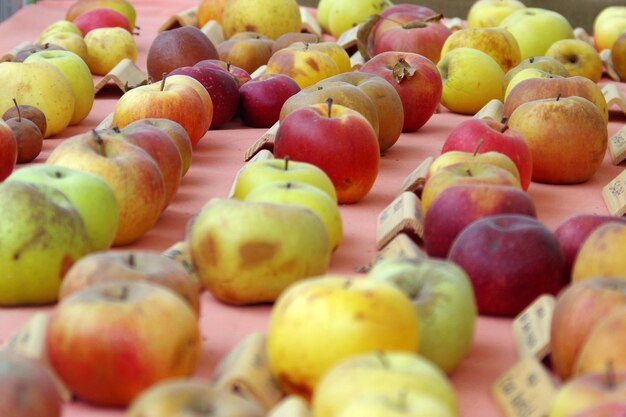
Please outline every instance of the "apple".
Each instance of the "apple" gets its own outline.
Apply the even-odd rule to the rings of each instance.
[[[261,417],[265,416],[264,410],[256,403],[246,399],[237,393],[217,388],[208,381],[200,379],[187,379],[177,378],[158,383],[148,388],[132,401],[126,412],[127,417],[140,417],[148,415],[152,417],[183,417],[195,414],[199,415],[204,414],[209,410],[216,416]]]
[[[75,100],[74,111],[69,123],[71,125],[75,125],[79,123],[87,117],[91,111],[95,99],[94,84],[90,70],[86,63],[77,55],[70,51],[63,51],[47,50],[34,53],[24,60],[25,63],[33,62],[37,60],[42,60],[51,63],[60,69],[70,83]]]
[[[192,158],[192,144],[189,135],[182,125],[172,120],[164,118],[143,118],[130,123],[124,128],[127,130],[132,130],[139,126],[147,125],[156,127],[164,131],[176,146],[181,157],[182,167],[182,175],[184,176],[190,167]]]
[[[615,41],[611,47],[611,59],[615,70],[619,76],[622,81],[626,80],[626,35],[622,34]]]
[[[400,417],[404,416],[421,417],[453,417],[454,415],[442,402],[425,394],[414,391],[410,391],[398,390],[395,396],[391,394],[365,394],[350,400],[343,406],[338,411],[335,415],[338,417]]]
[[[136,11],[132,3],[128,0],[77,0],[69,6],[66,12],[66,20],[71,21],[90,10],[97,8],[109,8],[117,11],[123,14],[127,18],[131,28],[135,28]]]
[[[467,161],[453,164],[440,169],[427,179],[421,194],[421,207],[423,217],[427,216],[430,206],[434,201],[438,195],[442,193],[445,189],[454,185],[469,184],[483,184],[509,186],[514,188],[521,189],[520,181],[507,170],[492,164],[476,161]]]
[[[198,62],[207,59],[218,59],[218,53],[216,48],[206,35],[197,27],[187,25],[185,26],[160,32],[151,42],[148,52],[146,65],[148,74],[154,82],[161,80],[164,75],[180,67],[188,66],[192,66]]]
[[[432,61],[418,54],[412,53],[390,51],[376,55],[362,66],[358,71],[377,75],[389,82],[395,89],[400,97],[403,111],[402,131],[407,132],[415,131],[422,127],[431,117],[435,112],[440,102],[442,91],[442,81],[437,68]]]
[[[222,20],[223,11],[227,0],[200,0],[198,7],[197,12],[198,27],[202,28],[206,24],[210,21],[213,20],[221,24]]]
[[[622,222],[608,222],[595,228],[584,241],[575,259],[572,269],[572,282],[579,282],[597,276],[615,277],[623,279],[626,279],[626,263],[622,257],[618,256],[606,256],[622,246],[626,240],[626,225]]]
[[[479,313],[485,315],[505,316],[512,317],[518,314],[541,294],[556,294],[566,285],[564,258],[554,234],[538,220],[530,216],[518,214],[497,214],[478,219],[463,229],[454,241],[449,251],[447,259],[455,263],[465,270],[472,282],[476,296]]]
[[[531,79],[560,79],[561,76],[550,73],[538,68],[525,68],[515,74],[508,82],[505,90],[504,91],[504,101],[506,102],[509,96],[512,91],[516,86],[524,81]]]
[[[270,368],[284,393],[298,395],[309,400],[313,393],[317,394],[319,380],[335,365],[355,355],[382,351],[402,351],[408,354],[417,351],[419,344],[418,319],[408,297],[391,283],[333,275],[325,275],[293,284],[286,289],[277,300],[271,310],[267,335],[267,352]],[[320,413],[316,415],[334,415],[327,413]]]
[[[582,347],[597,323],[615,310],[626,307],[626,281],[614,278],[604,277],[596,277],[579,282],[573,283],[564,289],[557,297],[550,327],[550,337],[551,363],[553,371],[563,380],[571,378],[574,372],[574,365]]]
[[[257,32],[274,39],[285,33],[301,31],[302,24],[300,11],[298,3],[294,0],[259,0],[252,3],[246,0],[229,0],[225,6],[222,16],[222,23],[225,39],[229,39],[236,33],[248,31]]]
[[[467,15],[467,26],[471,28],[496,27],[506,17],[514,11],[525,8],[524,3],[518,0],[477,0],[472,3]]]
[[[536,217],[535,205],[527,193],[517,188],[509,186],[478,184],[461,184],[448,187],[439,193],[432,202],[423,220],[423,236],[424,248],[430,257],[446,258],[454,240],[461,232],[467,226],[480,218],[490,215],[512,213]]]
[[[0,305],[5,306],[33,305],[48,304],[56,301],[60,284],[64,275],[74,262],[92,250],[86,228],[79,213],[68,198],[61,192],[50,186],[20,181],[6,181],[0,184],[0,198],[3,215],[0,224],[0,234],[2,243],[0,247]]]
[[[212,293],[214,297],[225,303],[239,305],[274,301],[288,285],[298,280],[325,273],[328,267],[332,249],[325,226],[321,219],[309,209],[293,205],[242,201],[235,199],[220,199],[214,198],[205,204],[192,224],[187,236],[192,260],[203,286]]]
[[[475,296],[469,278],[462,269],[448,261],[428,258],[418,260],[405,258],[393,258],[377,261],[368,272],[367,276],[371,279],[390,282],[396,285],[410,298],[419,320],[420,343],[418,353],[435,364],[447,374],[453,373],[469,353],[473,341],[477,315]]]
[[[507,91],[510,80],[519,72],[528,68],[536,68],[542,70],[551,74],[563,77],[569,77],[570,75],[564,65],[559,61],[552,57],[544,56],[533,56],[522,60],[518,65],[517,65],[506,72],[503,81],[503,91]]]
[[[325,416],[334,416],[352,401],[358,398],[371,395],[380,395],[392,398],[397,398],[399,391],[424,395],[441,403],[451,415],[459,415],[458,403],[454,389],[446,375],[434,364],[415,352],[389,351],[362,353],[345,359],[333,366],[320,380],[314,394],[312,401],[312,408],[314,415]]]
[[[62,412],[62,400],[57,391],[49,372],[41,363],[36,360],[5,349],[0,352],[0,414],[4,416],[19,417],[29,417],[33,416],[46,417],[60,417]]]
[[[52,44],[60,46],[65,50],[73,52],[80,57],[83,61],[88,62],[89,58],[89,46],[81,34],[76,34],[72,32],[53,32],[39,39],[40,44]]]
[[[566,260],[568,275],[570,275],[572,267],[580,249],[580,248],[591,232],[601,225],[610,222],[626,222],[625,218],[613,216],[584,213],[574,214],[561,221],[557,226],[555,230],[555,235],[558,240]]]
[[[112,188],[100,177],[91,173],[77,170],[64,166],[49,164],[37,164],[28,166],[13,173],[6,181],[20,181],[46,185],[55,188],[64,194],[78,212],[85,226],[93,251],[105,250],[111,247],[118,228],[120,214],[117,200]]]
[[[519,171],[512,159],[503,153],[495,151],[490,151],[482,153],[478,153],[478,148],[474,152],[456,151],[449,151],[441,154],[434,159],[428,168],[426,179],[435,174],[441,168],[461,162],[473,161],[491,164],[505,169],[513,174],[519,181],[520,179]],[[477,148],[481,147],[483,142],[479,142]]]
[[[510,32],[504,28],[494,27],[478,27],[461,29],[454,32],[446,39],[441,51],[441,58],[450,50],[461,47],[468,47],[478,49],[486,53],[494,59],[500,66],[504,73],[508,72],[512,68],[518,65],[521,61],[521,54],[516,40]]]
[[[237,111],[239,100],[239,87],[237,81],[227,72],[221,69],[204,66],[186,66],[177,68],[168,74],[168,77],[177,74],[190,76],[200,82],[210,95],[213,106],[213,116],[209,129],[215,129],[221,127],[232,119],[235,115]]]
[[[24,118],[29,120],[33,122],[39,129],[42,134],[46,131],[46,127],[47,127],[45,114],[38,108],[34,106],[21,104],[15,101],[13,106],[6,110],[2,116],[2,119],[5,121],[11,118]]]
[[[346,31],[364,22],[369,16],[379,14],[387,8],[394,4],[389,0],[363,0],[358,2],[354,2],[350,0],[335,0],[330,3],[328,11],[328,30],[331,35],[337,38]]]
[[[23,62],[29,55],[42,50],[67,50],[59,45],[55,45],[51,43],[46,43],[44,44],[28,44],[17,51],[14,56],[10,61],[13,62]]]
[[[126,245],[138,240],[156,223],[162,211],[166,195],[164,179],[157,164],[149,154],[137,146],[113,137],[105,131],[99,132],[94,130],[66,139],[51,152],[46,163],[60,165],[91,173],[100,176],[113,190],[119,207],[119,222],[117,232],[113,241],[114,246]]]
[[[292,46],[297,47],[302,44],[308,44],[309,49],[317,50],[325,53],[329,55],[337,65],[340,73],[345,73],[351,71],[352,67],[350,57],[344,48],[336,42],[328,41],[310,42],[308,43],[300,41],[289,45]]]
[[[343,225],[341,215],[336,201],[326,193],[320,189],[312,185],[306,183],[295,181],[274,181],[255,188],[245,197],[244,201],[257,202],[262,202],[298,205],[309,209],[319,216],[325,226],[332,251],[336,250],[343,238]]]
[[[234,77],[237,82],[239,87],[240,87],[244,84],[251,79],[250,73],[244,69],[230,63],[217,59],[209,59],[197,62],[194,66],[199,67],[206,65],[215,66],[224,70]]]
[[[502,85],[504,74],[499,64],[489,55],[477,49],[462,47],[450,50],[437,64],[443,83],[441,104],[453,112],[464,114],[475,114],[489,102],[494,99],[503,100]]]
[[[626,357],[625,346],[623,339],[626,332],[626,307],[622,307],[617,309],[598,321],[593,327],[584,342],[576,359],[573,370],[575,376],[579,376],[595,372],[602,372],[606,370],[607,364],[610,364],[611,370],[618,372],[626,372]]]
[[[242,200],[255,188],[274,181],[283,182],[283,181],[302,182],[312,185],[320,189],[330,196],[337,203],[337,194],[331,179],[322,169],[311,163],[278,158],[276,159],[259,160],[250,162],[237,177],[234,184],[233,197]]]
[[[175,121],[185,128],[194,148],[206,133],[212,121],[213,109],[212,101],[206,89],[194,78],[182,75],[174,75],[159,82],[139,86],[124,93],[116,103],[114,108],[113,125],[122,128],[135,121],[146,118],[165,118]]]
[[[53,33],[59,33],[68,32],[73,33],[79,35],[83,35],[80,29],[71,21],[64,19],[56,20],[47,26],[40,32],[38,41]],[[40,44],[42,42],[37,42]]]
[[[562,39],[573,39],[574,36],[572,27],[567,19],[562,15],[555,11],[543,8],[535,7],[527,7],[512,12],[500,22],[499,27],[508,29],[513,35],[517,41],[519,46],[522,60],[534,56],[543,56],[551,45],[555,42]]]
[[[246,126],[257,128],[268,128],[275,124],[279,119],[281,110],[286,101],[301,90],[298,84],[289,76],[282,74],[263,74],[247,82],[239,88],[239,98],[240,96],[238,111],[239,116]]]
[[[595,48],[587,42],[579,39],[561,39],[552,44],[545,53],[545,55],[553,57],[563,63],[571,76],[583,76],[589,79],[595,83],[599,82],[602,77],[603,71],[603,62]]]
[[[282,120],[277,131],[274,146],[274,155],[278,158],[288,157],[293,160],[308,162],[320,167],[331,178],[336,190],[339,204],[355,203],[361,200],[371,189],[378,175],[380,152],[377,135],[369,122],[359,112],[340,105],[334,105],[331,98],[328,103],[306,106],[296,110]]]
[[[553,98],[539,99],[522,104],[511,113],[507,125],[520,132],[528,144],[532,155],[533,166],[532,181],[556,184],[569,184],[587,181],[595,174],[602,164],[607,147],[607,125],[598,107],[588,100],[579,96],[561,97],[557,96]]]
[[[121,27],[132,33],[134,28],[130,26],[128,19],[124,15],[117,11],[109,8],[94,8],[80,15],[73,20],[73,22],[80,31],[83,37],[87,35],[88,32],[94,29],[104,27]]]
[[[442,155],[448,152],[458,151],[484,153],[495,151],[506,155],[514,162],[518,169],[520,182],[523,190],[527,190],[530,184],[532,173],[532,156],[529,147],[521,133],[509,127],[508,124],[493,120],[472,118],[459,123],[450,131],[443,144],[441,151]]]
[[[579,76],[572,76],[568,77],[563,77],[541,78],[523,81],[519,87],[513,88],[506,98],[503,110],[503,116],[509,118],[515,109],[523,103],[537,99],[554,98],[560,95],[560,97],[578,96],[588,99],[596,105],[602,114],[605,123],[608,123],[608,106],[603,94],[601,87],[592,81],[585,77]]]
[[[573,417],[619,417],[623,416],[626,411],[626,404],[620,400],[605,402],[603,402],[591,405],[589,408],[586,408],[580,412],[575,414]]]
[[[271,49],[272,54],[279,50],[289,46],[294,43],[298,42],[302,42],[310,44],[314,44],[320,42],[321,38],[317,34],[306,32],[290,32],[282,35],[273,41]]]
[[[267,36],[256,32],[246,32],[235,33],[231,38],[224,41],[217,45],[217,50],[220,60],[230,63],[241,68],[247,72],[252,73],[260,67],[267,64],[273,52],[272,51],[274,40]]]
[[[4,113],[8,109],[14,106],[13,98],[22,105],[28,105],[38,107],[45,115],[47,124],[44,139],[61,132],[68,126],[74,113],[75,100],[71,85],[66,76],[54,65],[48,62],[34,62],[28,63],[7,61],[0,63],[0,83],[4,92],[0,97],[0,113]]]
[[[340,73],[339,68],[331,56],[324,52],[310,48],[307,44],[296,44],[280,50],[273,54],[268,61],[265,74],[279,73],[287,75],[293,78],[301,88],[311,86],[324,79]]]
[[[611,5],[605,7],[595,16],[592,29],[595,47],[599,51],[606,49],[610,49],[617,39],[626,29],[626,6],[622,5]]]
[[[120,27],[104,27],[91,30],[84,38],[89,53],[86,61],[92,73],[96,75],[106,75],[119,63],[124,59],[128,59],[135,62],[137,58],[137,45],[132,34],[125,29]]]
[[[162,286],[171,290],[185,300],[198,317],[200,312],[200,284],[189,276],[188,272],[175,261],[158,253],[145,250],[117,250],[115,251],[104,251],[88,254],[75,263],[67,272],[59,290],[59,300],[63,300],[73,294],[83,289],[103,282],[126,281],[138,281]]]
[[[25,163],[34,160],[41,152],[43,145],[43,134],[37,125],[29,119],[21,117],[19,106],[16,105],[17,113],[17,117],[8,118],[0,125],[0,129],[8,128],[12,131],[12,136],[3,131],[3,159],[7,160],[3,170],[8,170],[7,175],[0,174],[0,177],[5,178],[14,168],[16,163]]]
[[[197,317],[187,302],[170,290],[154,284],[118,281],[96,284],[79,291],[61,301],[51,311],[45,337],[45,345],[50,365],[59,377],[78,399],[99,406],[127,407],[142,391],[163,380],[178,377],[189,377],[196,370],[201,350],[201,340]]]

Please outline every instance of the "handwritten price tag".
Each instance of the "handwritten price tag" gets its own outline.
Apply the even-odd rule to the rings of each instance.
[[[513,331],[518,353],[522,358],[530,356],[540,360],[546,357],[550,352],[550,331],[552,316],[555,304],[555,297],[551,295],[546,294],[540,296],[515,318],[513,324]]]
[[[247,150],[244,156],[244,161],[249,161],[260,151],[264,149],[270,151],[268,152],[273,152],[273,148],[275,137],[279,127],[279,122],[277,122],[269,129]]]
[[[626,212],[626,171],[624,171],[615,178],[602,189],[602,197],[610,213],[610,214],[622,217]]]
[[[608,144],[608,148],[614,165],[619,165],[626,157],[626,127],[622,127],[618,132],[609,138]]]

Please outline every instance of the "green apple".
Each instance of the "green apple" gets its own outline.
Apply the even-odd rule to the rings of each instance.
[[[46,185],[17,181],[0,183],[0,256],[0,305],[7,306],[47,304],[57,301],[60,284],[65,273],[77,260],[91,251],[90,241],[84,224],[78,212],[67,197],[55,188]]]
[[[391,282],[396,285],[410,298],[419,317],[420,342],[419,353],[434,363],[446,373],[452,373],[467,356],[473,341],[477,317],[477,307],[472,285],[466,273],[459,267],[449,261],[430,258],[416,260],[404,258],[395,258],[378,261],[367,274],[372,279]]]
[[[74,112],[69,124],[73,125],[77,124],[88,116],[92,108],[95,97],[93,79],[89,68],[83,59],[79,56],[71,51],[52,50],[44,50],[30,55],[24,62],[27,63],[41,60],[49,62],[59,68],[70,82],[75,100]]]
[[[446,375],[434,364],[417,353],[394,351],[387,351],[354,355],[340,362],[334,366],[320,379],[312,399],[312,408],[314,416],[339,416],[338,412],[355,398],[373,394],[387,397],[393,399],[397,398],[399,392],[416,392],[430,397],[440,401],[452,416],[458,416],[458,401],[453,387]]]
[[[81,171],[60,165],[38,164],[25,167],[19,170],[14,171],[7,181],[22,181],[48,185],[64,193],[79,213],[85,225],[93,250],[98,251],[110,248],[117,231],[119,220],[119,210],[115,194],[109,185],[100,177],[85,171]]]
[[[309,209],[289,204],[247,202],[235,199],[222,199],[214,198],[204,205],[191,226],[187,237],[194,266],[202,283],[217,299],[230,304],[249,304],[274,301],[287,286],[298,280],[325,273],[329,264],[331,253],[330,241],[322,220]]]
[[[469,9],[467,17],[467,24],[468,28],[474,28],[493,27],[498,26],[501,21],[510,14],[515,11],[526,7],[520,0],[476,0]]]
[[[317,214],[323,222],[326,228],[330,241],[331,248],[335,250],[342,240],[343,234],[343,225],[341,215],[337,203],[326,193],[320,189],[312,185],[306,183],[295,181],[274,181],[259,186],[255,188],[245,197],[244,201],[268,202],[286,204],[293,204],[307,208]]]
[[[124,28],[116,27],[104,27],[91,30],[84,38],[88,51],[88,57],[86,61],[92,73],[98,75],[105,75],[115,67],[118,63],[124,59],[129,59],[135,63],[137,56],[137,46],[133,35]]]
[[[243,200],[255,187],[273,181],[293,181],[304,182],[317,187],[324,191],[335,201],[337,201],[337,196],[335,188],[331,180],[325,172],[315,165],[306,162],[298,161],[293,161],[286,159],[268,159],[264,160],[259,160],[249,163],[238,176],[235,182],[233,197]]]
[[[562,39],[573,39],[574,35],[572,26],[564,16],[552,10],[541,8],[526,8],[515,11],[502,20],[499,26],[508,29],[516,39],[520,48],[521,58],[523,60],[532,56],[543,56],[551,45],[555,42]]]
[[[357,2],[350,0],[335,0],[330,3],[328,14],[328,25],[329,31],[333,36],[337,38],[344,32],[365,21],[369,16],[379,14],[385,9],[394,4],[389,0],[361,0]]]
[[[76,34],[82,36],[80,29],[72,22],[68,20],[62,19],[53,22],[45,28],[40,32],[39,38],[37,43],[42,44],[42,40],[47,36],[53,33],[59,33],[68,32]]]
[[[20,105],[30,105],[39,108],[46,116],[47,127],[44,133],[45,138],[60,132],[68,126],[74,113],[75,100],[71,85],[61,70],[49,62],[36,62],[26,63],[5,61],[0,64],[0,85],[2,85],[2,94],[0,94],[0,114],[14,106],[13,97]]]
[[[428,395],[413,391],[407,391],[399,389],[395,395],[386,394],[367,394],[353,398],[338,411],[335,417],[456,417],[441,401]]]

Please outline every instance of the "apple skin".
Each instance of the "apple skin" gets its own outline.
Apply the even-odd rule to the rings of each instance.
[[[623,5],[612,5],[604,8],[598,13],[594,19],[592,27],[595,47],[599,51],[606,49],[610,49],[617,39],[626,29],[626,7]]]
[[[209,129],[216,129],[222,126],[233,118],[236,114],[239,102],[239,87],[237,83],[231,75],[222,69],[212,68],[208,66],[189,66],[178,68],[169,73],[169,76],[178,74],[183,75],[187,75],[198,80],[210,95],[213,106],[213,117]]]
[[[533,56],[523,60],[516,66],[506,72],[503,81],[503,91],[507,90],[510,80],[519,72],[525,69],[534,68],[542,70],[551,74],[563,77],[569,77],[570,74],[562,63],[554,58],[545,56]]]
[[[43,135],[42,133],[35,123],[25,118],[17,117],[6,120],[6,123],[12,131],[17,145],[17,155],[16,162],[21,164],[33,161],[40,154],[43,147]],[[11,150],[9,149],[6,156],[10,158],[12,154]],[[11,168],[11,161],[8,165],[5,169]]]
[[[249,31],[258,32],[273,39],[277,38],[284,33],[301,31],[302,22],[298,3],[294,0],[259,0],[254,2],[250,2],[246,0],[229,0],[225,6],[222,16],[222,25],[224,32],[225,39],[229,39],[235,34],[239,32]]]
[[[17,141],[10,126],[8,126],[4,120],[0,120],[0,181],[2,181],[12,173],[16,165],[18,154],[18,148]]]
[[[410,391],[398,390],[397,395],[371,394],[366,394],[349,400],[335,415],[337,417],[399,417],[403,416],[422,417],[453,417],[454,415],[442,402],[426,394]]]
[[[39,361],[11,351],[4,348],[0,353],[0,415],[15,417],[61,417],[62,400],[47,369]]]
[[[55,306],[50,315],[45,338],[45,345],[51,367],[77,398],[94,405],[125,407],[140,393],[157,382],[174,377],[189,377],[196,370],[201,350],[201,339],[197,317],[187,302],[169,289],[148,283],[119,281],[95,284],[71,295]]]
[[[215,66],[229,73],[237,81],[239,88],[244,84],[251,79],[250,73],[244,69],[237,66],[231,63],[218,59],[209,59],[200,61],[193,66],[197,67],[201,67],[206,65],[211,66]]]
[[[428,258],[418,260],[401,258],[395,258],[377,261],[368,272],[367,277],[371,279],[391,282],[399,288],[410,298],[419,319],[420,343],[418,353],[435,364],[447,374],[452,374],[468,355],[472,345],[477,317],[477,309],[473,289],[469,278],[462,269],[448,261]]]
[[[100,27],[92,30],[84,37],[88,52],[86,61],[92,73],[96,75],[106,75],[120,62],[124,59],[129,59],[133,62],[136,62],[137,56],[137,45],[134,36],[124,28],[116,27]]]
[[[173,260],[155,252],[139,250],[117,250],[115,251],[104,251],[92,253],[78,260],[67,272],[59,290],[59,300],[63,300],[72,294],[85,288],[102,282],[123,281],[140,281],[162,286],[171,290],[183,298],[198,316],[200,312],[200,284],[190,277],[188,273]]]
[[[103,27],[120,27],[125,29],[131,33],[133,29],[128,20],[124,15],[117,11],[109,8],[96,8],[83,13],[72,21],[79,29],[83,37],[92,29]]]
[[[619,217],[607,215],[600,215],[583,213],[570,216],[556,226],[555,233],[565,257],[568,274],[569,277],[571,270],[577,255],[582,245],[591,232],[601,225],[610,222],[615,222],[626,223],[626,219]]]
[[[238,112],[240,118],[246,126],[257,128],[268,128],[275,124],[279,119],[282,108],[287,99],[301,91],[299,85],[289,76],[282,74],[263,74],[241,85],[239,90],[240,98]]]
[[[341,71],[331,56],[324,52],[310,48],[305,44],[297,43],[288,47],[279,50],[272,55],[268,61],[265,73],[279,73],[287,75],[293,78],[302,89],[313,85],[322,80],[340,73]]]
[[[380,150],[376,133],[369,122],[360,113],[340,105],[332,105],[332,100],[329,105],[324,104],[312,105],[300,108],[291,113],[280,123],[274,145],[274,155],[278,158],[290,157],[294,160],[308,162],[320,167],[331,179],[335,187],[339,204],[356,203],[366,196],[374,184],[378,174],[380,159]]]
[[[446,258],[453,241],[465,227],[480,218],[490,215],[512,213],[536,217],[536,211],[533,201],[527,193],[517,188],[508,186],[475,184],[464,184],[446,187],[432,202],[424,219],[424,228],[423,237],[424,247],[429,256],[433,257]]]
[[[334,275],[323,275],[290,285],[277,300],[271,311],[267,336],[267,352],[270,368],[281,388],[285,393],[298,395],[308,400],[317,389],[320,379],[335,365],[346,359],[355,355],[379,351],[401,351],[409,354],[417,351],[419,344],[418,319],[408,297],[391,283]],[[330,339],[335,340],[333,344],[326,343]],[[303,319],[307,326],[302,326]]]
[[[626,405],[623,400],[616,400],[603,403],[594,404],[587,408],[571,416],[573,417],[623,417],[626,412]]]
[[[599,54],[593,46],[584,40],[576,39],[562,39],[552,44],[545,53],[546,56],[551,56],[563,63],[571,76],[583,76],[589,79],[595,83],[599,82],[602,77],[603,71],[603,63]]]
[[[2,116],[2,119],[5,121],[11,118],[20,117],[30,120],[37,125],[37,126],[42,133],[46,132],[46,118],[44,113],[38,108],[34,106],[21,104],[19,102],[17,106],[13,106],[6,110]]]
[[[230,63],[245,70],[248,73],[252,73],[260,67],[267,64],[272,54],[272,49],[274,42],[271,38],[256,32],[241,32],[222,42],[216,46],[219,58],[219,60]]]
[[[394,51],[390,51],[376,55],[362,66],[359,71],[377,75],[388,81],[397,91],[401,99],[404,116],[404,121],[402,127],[402,132],[410,132],[418,130],[429,120],[436,110],[440,102],[442,91],[442,82],[437,68],[432,61],[418,54]],[[411,71],[415,71],[413,75],[409,75]]]
[[[615,41],[611,47],[611,57],[613,64],[615,70],[619,76],[620,80],[622,81],[626,80],[626,35],[622,34]]]
[[[71,22],[79,16],[93,9],[105,7],[115,10],[123,14],[127,18],[131,28],[135,28],[136,11],[130,0],[80,0],[73,3],[67,8],[65,19]]]
[[[428,169],[426,176],[426,180],[437,172],[441,168],[452,165],[456,163],[476,161],[477,162],[491,164],[504,169],[508,171],[516,177],[519,182],[520,180],[519,171],[513,160],[503,153],[495,151],[491,151],[480,153],[460,151],[449,151],[441,154],[433,160]],[[480,147],[483,144],[479,142]]]
[[[550,327],[550,341],[552,370],[563,380],[567,380],[573,376],[575,363],[583,345],[588,338],[595,325],[613,311],[626,307],[626,281],[614,278],[602,277],[597,277],[569,285],[557,297]]]
[[[591,101],[578,96],[562,97],[535,100],[522,104],[513,111],[508,121],[510,127],[520,132],[528,144],[531,152],[533,166],[532,181],[555,184],[571,184],[584,182],[590,179],[602,165],[608,144],[607,125],[600,110]]]
[[[501,122],[487,119],[477,119],[473,118],[461,122],[454,127],[447,136],[442,147],[441,153],[456,151],[475,152],[484,153],[492,151],[500,152],[508,156],[516,165],[519,171],[520,181],[523,190],[527,190],[531,182],[532,170],[532,156],[529,147],[521,133]]]
[[[182,27],[160,32],[153,40],[149,48],[147,58],[147,71],[152,80],[157,81],[161,80],[164,74],[169,73],[177,68],[188,66],[192,66],[201,60],[210,59],[218,59],[219,56],[216,48],[206,35],[197,27],[187,25]]]
[[[467,26],[471,28],[496,27],[507,16],[515,10],[522,9],[526,7],[521,1],[515,0],[477,0],[472,3],[467,15]]]
[[[566,284],[564,258],[554,234],[535,218],[529,216],[516,214],[500,214],[481,218],[470,224],[458,235],[449,251],[447,259],[461,266],[469,276],[474,286],[479,314],[512,317],[518,314],[541,294],[557,294]]]
[[[614,277],[622,279],[626,279],[626,262],[623,257],[617,255],[619,251],[626,243],[626,225],[622,222],[608,222],[597,227],[590,233],[581,246],[573,264],[571,278],[573,282],[579,282],[597,276],[601,276]]]

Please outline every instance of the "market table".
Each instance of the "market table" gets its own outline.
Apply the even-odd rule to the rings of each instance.
[[[376,222],[378,215],[399,193],[402,182],[426,157],[438,155],[447,133],[460,122],[468,117],[442,110],[417,132],[402,135],[397,143],[382,156],[379,175],[370,193],[358,204],[340,206],[345,229],[344,240],[332,257],[330,272],[355,273],[355,269],[368,264],[376,256]],[[183,238],[186,223],[210,198],[227,196],[236,174],[244,162],[244,153],[266,130],[246,128],[236,119],[222,128],[208,132],[195,149],[191,167],[172,202],[162,215],[155,227],[136,243],[128,247],[163,251]],[[479,317],[474,342],[469,356],[451,377],[459,398],[461,414],[466,417],[494,417],[502,415],[491,396],[492,383],[517,361],[510,318]],[[200,321],[203,338],[203,350],[196,376],[209,378],[216,365],[230,349],[252,331],[265,331],[270,305],[235,307],[222,304],[206,292],[202,296],[202,311]],[[584,184],[561,186],[532,183],[528,191],[536,205],[538,218],[552,230],[565,218],[576,213],[608,214],[601,195],[601,188],[619,174],[623,167],[612,165],[607,152],[603,165],[594,177]],[[63,18],[72,0],[46,0],[24,8],[0,25],[0,52],[4,53],[22,42],[36,40],[41,30],[54,21]],[[137,25],[141,32],[136,38],[138,46],[138,66],[144,69],[148,49],[157,32],[157,28],[173,15],[196,5],[196,0],[133,0],[137,10]],[[106,88],[98,94],[93,110],[84,121],[45,141],[43,152],[33,163],[43,163],[52,149],[65,138],[93,128],[112,111],[121,91],[113,87]],[[22,308],[3,308],[0,312],[0,344],[8,339],[36,312],[50,310],[51,306]],[[67,404],[63,416],[68,417],[114,417],[123,415],[122,410],[97,408],[78,402]],[[626,116],[618,108],[611,108],[608,135],[612,135],[626,123]]]

